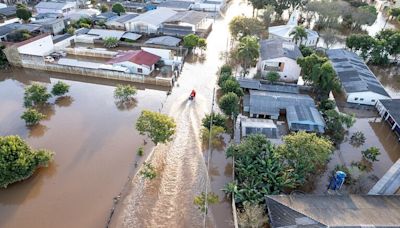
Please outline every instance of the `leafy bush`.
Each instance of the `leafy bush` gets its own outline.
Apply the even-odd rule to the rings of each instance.
[[[236,116],[239,112],[239,98],[236,94],[232,92],[228,92],[220,98],[219,102],[219,106],[224,113],[225,115],[229,116],[233,115]]]
[[[137,151],[137,153],[139,156],[143,156],[144,152],[144,151],[143,147],[139,147]]]
[[[206,114],[206,115],[202,120],[202,126],[205,128],[209,129],[210,128],[211,116],[212,118],[212,124],[213,126],[217,126],[222,127],[226,129],[226,123],[227,117],[224,115],[217,113],[213,113],[210,115]]]
[[[266,76],[266,79],[271,83],[273,83],[279,80],[280,78],[280,77],[279,73],[272,71],[273,72],[268,72]]]
[[[302,52],[303,57],[306,57],[311,55],[315,53],[314,49],[311,48],[301,44],[299,48],[300,48],[301,54]]]
[[[25,88],[24,97],[24,103],[25,107],[29,107],[39,105],[45,104],[51,96],[52,95],[48,93],[46,87],[42,85],[38,84],[33,84]]]
[[[126,12],[125,8],[121,5],[123,4],[117,3],[116,3],[112,5],[112,12],[116,13],[120,16],[121,14]]]
[[[36,169],[40,167],[47,166],[52,159],[53,154],[51,152],[44,150],[33,150],[29,147],[25,141],[18,136],[0,136],[0,187],[6,188],[9,184],[20,181],[26,179],[32,175]]]
[[[69,92],[69,90],[70,86],[64,82],[60,81],[58,81],[55,85],[54,83],[51,93],[55,96],[61,96]]]
[[[244,95],[243,91],[240,86],[240,84],[235,80],[237,79],[229,79],[222,83],[222,84],[221,88],[224,94],[231,92],[235,93],[238,97],[240,97]]]
[[[371,162],[380,161],[376,158],[382,153],[380,153],[379,148],[375,147],[371,147],[363,151],[362,152],[363,157],[367,160]]]
[[[104,39],[104,46],[107,48],[114,48],[118,46],[118,42],[119,42],[117,38],[115,37],[108,37]]]
[[[223,83],[228,80],[236,80],[232,75],[227,72],[222,72],[224,73],[221,73],[218,79],[218,84],[221,88],[223,84]]]
[[[233,71],[232,73],[232,67],[229,65],[226,64],[222,66],[220,70],[220,75],[225,74],[225,73],[229,75],[232,75]]]
[[[149,163],[144,162],[146,163],[143,164],[143,168],[140,170],[139,174],[145,179],[151,180],[155,178],[156,178],[157,174],[153,165]]]
[[[67,33],[70,35],[74,35],[76,30],[75,29],[74,27],[70,27],[67,29]]]
[[[128,101],[134,98],[133,97],[135,94],[136,96],[137,91],[136,87],[135,87],[131,85],[117,85],[117,86],[114,91],[114,98],[119,100],[123,102]]]
[[[26,125],[30,126],[38,124],[41,120],[45,118],[45,115],[32,108],[28,108],[21,116],[21,119],[25,120]]]
[[[350,144],[351,144],[356,147],[358,147],[364,144],[366,140],[366,138],[364,134],[362,132],[358,131],[354,133],[353,134],[350,139]]]
[[[319,110],[323,112],[324,112],[328,110],[332,110],[336,108],[336,104],[334,100],[330,100],[326,99],[327,100],[322,100],[318,106]]]
[[[354,115],[349,115],[340,113],[335,110],[328,110],[324,112],[324,117],[326,124],[326,129],[325,134],[333,141],[335,145],[339,145],[344,139],[344,136],[346,132],[346,128],[349,128],[354,124],[355,120]]]
[[[223,141],[223,139],[221,135],[225,132],[225,129],[223,127],[217,126],[212,126],[211,131],[207,128],[202,128],[201,133],[201,137],[204,144],[208,145],[210,139],[212,147],[219,147],[222,145]]]
[[[16,11],[16,16],[20,19],[21,19],[26,22],[29,21],[29,20],[32,16],[32,14],[30,10],[25,6],[23,7],[18,7]]]

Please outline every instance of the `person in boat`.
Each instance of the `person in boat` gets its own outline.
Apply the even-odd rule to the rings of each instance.
[[[196,91],[193,89],[191,92],[190,97],[193,98],[196,96]]]

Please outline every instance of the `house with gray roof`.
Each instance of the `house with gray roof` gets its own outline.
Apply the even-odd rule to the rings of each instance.
[[[33,21],[30,23],[35,24],[42,25],[42,28],[43,32],[48,33],[55,35],[59,34],[63,32],[65,28],[65,25],[63,19],[59,18],[44,18],[46,19],[41,19]]]
[[[159,36],[161,37],[157,37],[151,38],[144,43],[147,44],[151,44],[160,45],[164,46],[177,47],[181,41],[181,39],[175,37],[169,36]]]
[[[63,14],[64,16],[75,11],[77,9],[77,5],[76,2],[69,1],[57,2],[50,2],[42,1],[35,6],[35,8],[38,14],[49,13],[56,13]]]
[[[177,1],[171,0],[173,1],[166,1],[162,2],[157,5],[157,8],[168,8],[177,11],[189,11],[191,8],[194,2],[192,1]]]
[[[249,94],[244,96],[243,105],[243,111],[249,113],[250,118],[268,118],[277,120],[281,114],[286,115],[288,126],[290,131],[301,131],[324,133],[325,123],[322,116],[316,108],[314,101],[310,96],[302,94],[286,92],[273,92],[258,90],[249,90]]]
[[[118,14],[111,11],[109,12],[105,12],[95,16],[93,19],[94,22],[99,23],[106,23],[106,22],[115,18],[118,17]]]
[[[33,35],[41,33],[42,29],[42,25],[34,24],[23,24],[16,22],[15,23],[5,24],[7,25],[0,26],[0,41],[12,41],[13,38],[11,36],[17,31],[22,30],[26,30]]]
[[[298,94],[299,92],[299,88],[297,85],[293,84],[280,84],[276,83],[272,84],[268,83],[265,81],[256,80],[254,79],[240,78],[239,77],[238,82],[240,86],[244,91],[252,89],[253,90],[259,90],[273,92],[278,92],[287,93]]]
[[[391,128],[399,138],[400,141],[400,99],[386,99],[384,100],[378,100],[376,104],[376,107],[381,117],[388,123]]]
[[[271,195],[266,198],[270,227],[275,228],[295,228],[299,227],[320,228],[328,227],[333,228],[354,227],[352,228],[365,227],[383,228],[394,227],[399,227],[400,221],[400,195],[389,195],[385,196],[381,195]]]
[[[8,7],[0,8],[0,20],[1,18],[10,19],[16,17],[16,6],[10,6]]]
[[[274,38],[276,39],[260,40],[260,57],[258,67],[262,75],[266,75],[269,72],[277,72],[280,76],[280,81],[289,82],[297,82],[300,75],[301,69],[297,63],[297,59],[303,57],[298,46],[294,43],[288,42],[282,39]]]
[[[188,35],[197,33],[201,29],[205,27],[206,22],[208,14],[203,12],[193,11],[186,11],[182,12],[179,12],[168,19],[164,22],[159,30],[162,34],[166,35],[182,37]]]
[[[374,74],[359,56],[353,52],[342,49],[333,49],[325,51],[341,83],[342,89],[346,93],[347,102],[351,103],[367,105],[375,105],[379,99],[390,99],[390,95],[386,91]]]
[[[155,34],[159,31],[157,30],[162,27],[162,24],[177,13],[176,11],[166,8],[159,8],[157,9],[148,11],[138,16],[127,22],[125,22],[125,27],[127,31],[135,32],[136,33],[151,34]]]

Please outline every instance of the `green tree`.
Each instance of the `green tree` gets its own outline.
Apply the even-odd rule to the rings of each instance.
[[[104,39],[104,46],[107,48],[114,48],[118,46],[118,38],[114,37],[108,37]]]
[[[194,34],[189,34],[185,36],[184,35],[183,42],[184,40],[183,45],[188,48],[193,49],[197,46],[200,38],[198,38],[200,37]]]
[[[226,132],[225,131],[224,127],[218,126],[212,126],[211,130],[210,132],[209,128],[202,128],[201,133],[201,138],[205,146],[206,145],[209,143],[209,139],[211,141],[211,145],[214,147],[219,147],[222,145],[223,141],[222,134]]]
[[[259,56],[259,49],[260,47],[258,41],[256,37],[246,36],[240,40],[237,50],[237,58],[241,64],[244,69],[245,73],[249,67],[256,64],[257,61]]]
[[[107,5],[106,4],[102,4],[101,3],[100,8],[101,13],[104,13],[109,11],[109,9]]]
[[[244,95],[243,91],[240,86],[240,84],[235,80],[229,79],[222,83],[222,84],[221,88],[224,94],[231,92],[235,93],[238,97],[240,97]]]
[[[229,92],[221,97],[219,101],[219,106],[224,113],[228,116],[231,117],[232,115],[237,116],[237,115],[239,112],[239,98],[235,93],[231,92]]]
[[[207,47],[207,43],[206,39],[202,38],[199,38],[196,46],[201,50],[206,50]]]
[[[360,131],[356,131],[358,132],[353,133],[350,139],[350,144],[356,147],[358,147],[364,144],[366,139],[365,135]]]
[[[16,14],[17,18],[21,19],[25,22],[28,22],[31,17],[32,17],[32,13],[31,12],[27,7],[27,6],[22,4],[18,4],[17,7]]]
[[[28,108],[21,116],[21,119],[25,120],[26,125],[28,126],[32,126],[37,124],[46,117],[45,116],[45,115],[32,108]]]
[[[226,64],[222,66],[220,70],[220,75],[225,74],[232,75],[233,71],[232,72],[232,67],[229,65]]]
[[[136,129],[138,130],[141,135],[146,135],[156,144],[160,143],[164,143],[172,140],[172,137],[175,132],[176,125],[174,119],[166,115],[159,113],[146,110],[143,110],[140,116],[137,121],[136,125]]]
[[[375,147],[371,147],[363,151],[362,152],[362,156],[367,160],[371,162],[380,161],[376,158],[382,153],[380,153],[379,148]]]
[[[314,49],[311,48],[301,44],[299,47],[301,52],[303,56],[303,57],[307,57],[310,56],[315,53]]]
[[[69,92],[69,90],[70,86],[64,82],[60,81],[59,81],[55,84],[54,84],[52,89],[51,92],[54,96],[62,96]]]
[[[5,69],[8,65],[8,61],[6,56],[3,50],[5,49],[5,46],[2,44],[0,44],[0,69]]]
[[[324,63],[328,61],[328,59],[324,57],[321,57],[316,54],[312,54],[312,55],[297,59],[297,63],[301,68],[303,76],[303,79],[308,82],[312,82],[312,78],[313,70],[314,66],[320,66]]]
[[[48,93],[46,87],[42,85],[38,84],[33,84],[25,88],[24,97],[24,103],[25,107],[29,107],[38,105],[42,105],[46,103],[51,96],[52,95]]]
[[[212,113],[211,115],[207,114],[206,115],[202,120],[202,126],[205,128],[210,129],[211,121],[212,118],[212,125],[215,126],[224,127],[222,128],[226,129],[226,124],[227,118],[225,115],[218,113]]]
[[[74,35],[76,30],[75,29],[74,27],[70,27],[67,29],[67,33],[71,35]]]
[[[262,9],[266,6],[265,1],[266,0],[251,0],[249,1],[253,8],[252,14],[254,18],[255,9],[256,11],[257,9],[257,13],[258,15],[258,10]]]
[[[323,112],[327,111],[328,110],[332,110],[336,108],[336,104],[334,100],[325,99],[323,100],[319,103],[318,109]]]
[[[324,116],[326,124],[326,128],[325,132],[328,137],[330,138],[335,145],[339,145],[344,139],[344,137],[346,130],[345,128],[350,128],[355,122],[355,120],[354,115],[348,115],[340,113],[335,110],[331,109],[333,110],[328,110],[324,112]]]
[[[293,31],[290,32],[289,35],[295,43],[299,45],[302,44],[303,39],[307,39],[308,36],[307,33],[306,29],[302,26],[296,26]]]
[[[10,184],[29,178],[33,174],[37,168],[42,167],[46,167],[53,157],[53,153],[45,150],[34,150],[29,147],[25,141],[18,136],[0,136],[0,187],[6,188]]]
[[[236,80],[232,75],[226,72],[222,72],[219,77],[218,80],[218,84],[221,88],[222,86],[223,85],[225,81],[230,80]]]
[[[122,4],[118,3],[116,3],[112,5],[112,12],[116,13],[120,16],[121,14],[126,12],[124,6],[123,8]]]
[[[272,71],[270,72],[268,72],[266,76],[266,78],[270,83],[274,83],[278,81],[280,78],[280,76],[278,72]]]
[[[366,34],[353,34],[346,38],[346,46],[352,50],[355,51],[359,51],[361,52],[361,56],[364,60],[368,58],[369,52],[374,45],[375,41],[376,40],[372,37]]]
[[[236,16],[230,21],[229,25],[229,29],[231,34],[234,39],[240,40],[244,37],[249,36],[255,36],[259,38],[263,38],[266,37],[266,33],[267,29],[265,27],[264,23],[260,21],[256,18],[249,18],[241,16]]]
[[[250,204],[249,202],[245,202],[244,204],[243,202],[243,209],[237,211],[237,216],[239,227],[254,228],[258,228],[265,227],[268,222],[268,217],[265,213],[265,210],[263,206],[258,204]]]
[[[136,95],[137,91],[136,87],[135,87],[131,85],[117,85],[117,86],[114,91],[114,98],[120,101],[124,102],[132,100],[135,95]]]
[[[289,166],[293,168],[296,175],[300,184],[304,184],[311,175],[316,173],[318,169],[324,166],[328,160],[331,154],[333,149],[332,144],[328,139],[318,136],[314,133],[307,133],[303,131],[298,132],[290,134],[283,137],[284,144],[278,146],[276,151],[279,157],[280,156],[287,162]]]

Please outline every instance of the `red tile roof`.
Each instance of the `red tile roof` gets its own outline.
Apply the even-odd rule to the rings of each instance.
[[[137,51],[129,51],[122,54],[118,55],[111,60],[107,62],[112,64],[122,62],[129,61],[136,64],[141,65],[151,66],[158,62],[160,59],[160,57],[151,53],[141,50]]]

